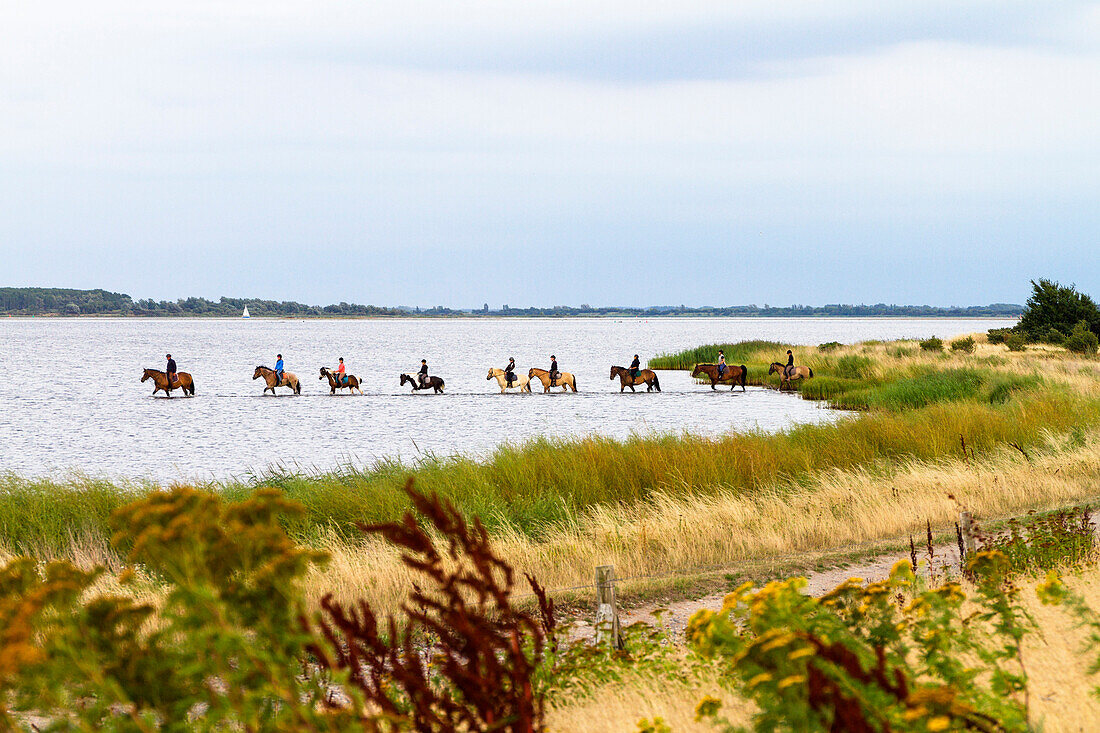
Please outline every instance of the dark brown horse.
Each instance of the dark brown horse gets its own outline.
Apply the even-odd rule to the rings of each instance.
[[[738,379],[743,391],[746,391],[747,366],[743,365],[738,366],[734,365],[727,366],[720,378],[717,364],[700,363],[695,365],[691,374],[692,377],[698,377],[703,374],[710,378],[713,391],[717,383],[731,382],[731,392],[738,384]]]
[[[407,373],[402,373],[400,379],[400,385],[411,384],[414,391],[433,389],[436,394],[443,393],[445,384],[443,379],[437,376],[428,376],[426,383],[422,386],[417,378]]]
[[[629,369],[619,366],[612,366],[610,372],[610,380],[612,381],[618,378],[622,384],[620,390],[621,394],[628,386],[634,392],[635,385],[645,384],[647,387],[647,391],[661,391],[659,380],[655,372],[649,369],[644,369],[640,371],[637,377],[632,377]]]
[[[189,394],[194,397],[195,391],[193,380],[190,374],[185,372],[176,372],[177,381],[173,384],[169,384],[168,378],[165,372],[149,368],[146,368],[140,381],[144,382],[149,379],[153,379],[155,387],[153,394],[154,395],[161,390],[165,391],[167,397],[171,397],[170,390],[178,388],[182,388],[185,396]]]
[[[338,388],[348,388],[350,392],[357,391],[362,395],[361,385],[360,381],[353,375],[348,374],[346,377],[346,383],[341,383],[337,374],[326,367],[321,367],[319,381],[328,378],[331,390],[330,394],[335,394]]]

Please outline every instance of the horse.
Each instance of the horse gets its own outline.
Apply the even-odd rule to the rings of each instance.
[[[500,387],[501,393],[505,393],[507,389],[517,389],[521,392],[531,393],[530,382],[530,378],[522,375],[517,375],[509,386],[505,376],[505,370],[497,368],[490,368],[486,378],[487,381],[496,378]]]
[[[788,377],[786,365],[776,362],[770,364],[769,375],[777,373],[780,374],[780,389],[782,390],[784,383],[792,390],[791,380],[812,378],[814,375],[812,368],[805,366],[794,366],[790,368],[790,374]]]
[[[346,375],[347,382],[342,384],[339,380],[338,375],[326,367],[321,367],[319,381],[328,378],[331,390],[330,394],[335,394],[338,388],[349,388],[349,393],[352,391],[358,391],[362,395],[361,385],[360,381],[353,375]]]
[[[563,392],[567,392],[570,387],[574,393],[577,392],[576,379],[572,373],[564,372],[560,372],[556,380],[556,386],[560,386]],[[551,391],[551,380],[548,371],[540,368],[530,368],[528,375],[529,380],[536,377],[542,382],[545,394]]]
[[[717,383],[731,381],[731,391],[737,386],[739,377],[741,389],[746,392],[747,367],[743,365],[738,366],[734,365],[728,365],[720,378],[717,364],[697,363],[694,367],[691,374],[692,377],[698,377],[701,375],[709,376],[711,382],[712,390],[714,390]]]
[[[632,378],[629,369],[619,366],[612,366],[610,372],[610,381],[619,377],[621,384],[620,392],[622,393],[629,386],[634,393],[634,385],[646,384],[648,391],[661,391],[659,380],[655,372],[649,369],[644,369],[640,371],[637,377]]]
[[[270,389],[275,396],[277,394],[275,388],[279,386],[285,386],[291,389],[295,395],[301,395],[301,385],[295,374],[288,372],[284,372],[282,381],[276,384],[275,371],[267,366],[256,366],[254,373],[253,380],[263,377],[267,385],[264,391],[264,395]]]
[[[444,392],[444,380],[437,376],[429,376],[425,385],[422,386],[417,378],[412,375],[407,373],[402,373],[400,380],[401,386],[407,384],[411,384],[414,391],[433,389],[437,395]]]
[[[155,388],[152,394],[154,395],[161,390],[165,391],[167,397],[171,397],[170,390],[177,388],[182,388],[185,396],[189,395],[194,396],[195,392],[193,380],[190,374],[186,372],[176,372],[177,382],[174,384],[169,384],[168,378],[166,372],[150,368],[146,368],[140,381],[144,382],[149,379],[153,379]]]

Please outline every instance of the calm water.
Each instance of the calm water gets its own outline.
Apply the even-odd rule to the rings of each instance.
[[[0,471],[59,476],[75,470],[89,475],[161,480],[220,478],[262,470],[278,461],[304,470],[391,456],[410,462],[423,455],[484,454],[500,444],[541,435],[573,437],[596,433],[623,438],[633,433],[689,431],[706,435],[753,429],[773,430],[836,419],[838,414],[793,396],[760,389],[713,393],[681,372],[660,372],[663,393],[621,394],[608,377],[611,364],[627,365],[635,351],[643,357],[717,341],[766,339],[808,344],[937,335],[943,337],[1012,324],[1000,320],[854,319],[531,319],[294,321],[288,320],[0,319]],[[519,372],[548,365],[550,353],[557,353],[561,369],[576,373],[580,394],[500,395],[496,382],[485,381],[487,370],[515,356]],[[144,366],[162,369],[169,350],[182,370],[194,374],[197,397],[151,398],[152,383],[138,383]],[[273,364],[277,351],[303,382],[302,396],[262,397],[262,380],[251,381],[256,364]],[[342,355],[350,372],[365,380],[366,396],[329,396],[327,382],[318,381],[319,366],[333,366]],[[422,357],[447,383],[446,395],[413,394],[398,385],[400,371],[415,372]]]

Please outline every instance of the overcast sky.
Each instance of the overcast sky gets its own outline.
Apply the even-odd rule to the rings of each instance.
[[[196,0],[172,4],[147,0],[10,0],[0,5],[0,284],[100,288],[160,299],[197,295],[433,306],[594,304],[818,304],[835,302],[969,304],[1026,299],[1029,278],[1047,276],[1100,293],[1100,4],[1083,2],[841,1],[540,2]]]

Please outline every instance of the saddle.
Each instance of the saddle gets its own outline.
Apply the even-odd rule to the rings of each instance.
[[[177,385],[180,383],[180,379],[178,373],[174,373],[170,375],[167,375],[169,383]]]

